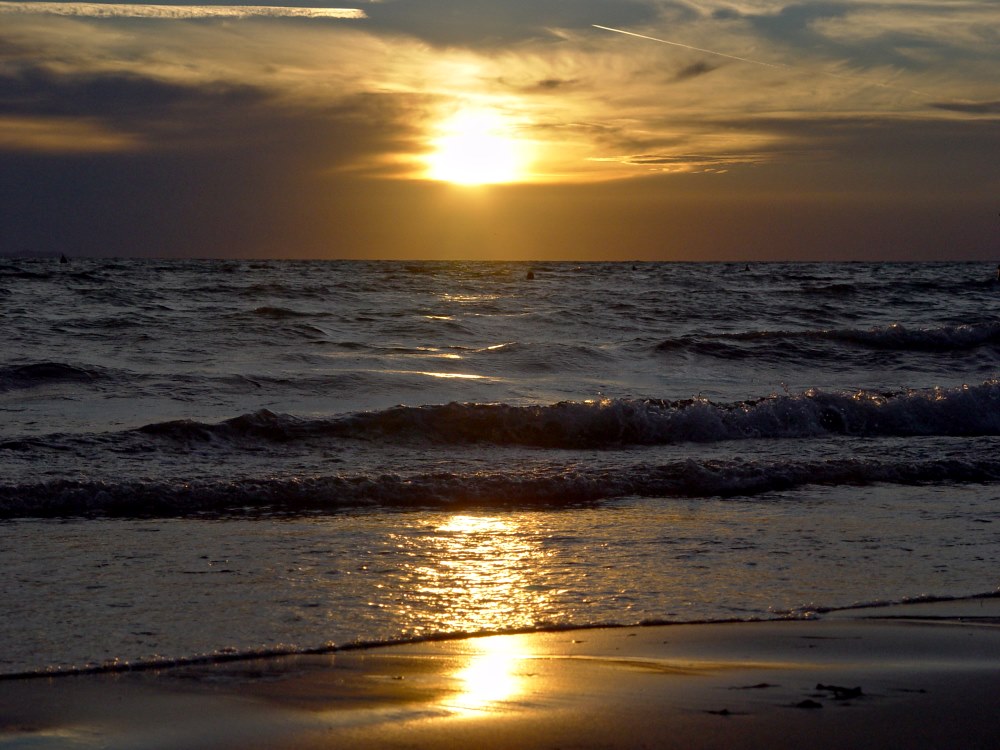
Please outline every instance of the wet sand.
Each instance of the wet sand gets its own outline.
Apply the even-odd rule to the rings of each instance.
[[[995,712],[1000,688],[1000,598],[845,611],[813,620],[592,629],[459,639],[344,651],[328,655],[283,657],[138,672],[0,681],[0,748],[379,748],[886,748],[996,748]]]

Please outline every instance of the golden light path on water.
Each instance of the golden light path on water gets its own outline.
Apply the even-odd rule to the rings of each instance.
[[[533,573],[544,565],[544,559],[548,555],[530,529],[522,528],[528,522],[523,515],[514,520],[500,517],[456,514],[422,534],[393,535],[393,544],[413,562],[404,565],[402,580],[407,594],[401,605],[408,631],[416,635],[434,631],[475,632],[525,627],[535,625],[549,609],[551,596],[560,593],[532,583]]]
[[[541,567],[547,554],[528,524],[530,517],[520,516],[512,519],[490,516],[455,514],[422,535],[396,535],[396,547],[406,550],[415,561],[406,571],[411,590],[404,604],[408,612],[411,630],[416,633],[438,629],[469,632],[526,627],[536,624],[550,605],[552,592],[531,583],[531,573]],[[501,637],[486,637],[468,642],[475,651],[453,675],[456,691],[443,701],[444,707],[459,713],[480,712],[513,698],[523,690],[519,666],[530,654],[524,653],[524,643]],[[435,622],[422,622],[432,613]]]

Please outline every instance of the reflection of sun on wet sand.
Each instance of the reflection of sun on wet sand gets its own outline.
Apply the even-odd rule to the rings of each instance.
[[[985,748],[994,746],[993,714],[1000,677],[1000,599],[992,598],[842,613],[819,620],[596,629],[434,641],[342,652],[121,674],[0,682],[0,743],[30,743],[30,747],[128,747],[427,748],[670,747],[683,748]]]

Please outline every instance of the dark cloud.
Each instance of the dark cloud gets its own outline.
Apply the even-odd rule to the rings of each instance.
[[[395,93],[338,95],[336,86],[310,89],[311,103],[293,99],[299,78],[282,93],[279,74],[266,76],[270,87],[230,81],[202,83],[120,72],[93,73],[93,65],[111,61],[81,50],[89,71],[71,75],[72,54],[56,44],[46,62],[43,50],[0,39],[0,120],[8,144],[0,156],[0,248],[11,253],[38,250],[107,255],[468,257],[517,253],[533,258],[557,251],[570,258],[626,252],[632,257],[669,257],[674,251],[719,258],[730,248],[762,257],[917,257],[954,239],[956,247],[971,248],[988,236],[995,251],[995,207],[977,218],[1000,191],[993,154],[1000,153],[999,101],[949,102],[943,95],[933,108],[968,115],[836,117],[823,110],[797,117],[776,98],[773,118],[730,105],[727,118],[651,101],[637,88],[640,111],[566,107],[563,122],[553,116],[537,127],[541,141],[590,144],[596,161],[614,161],[614,172],[654,176],[592,184],[495,186],[472,212],[451,186],[398,178],[406,168],[397,158],[426,148],[422,119],[437,99],[431,95]],[[550,27],[582,29],[592,23],[631,28],[653,21],[670,29],[664,5],[628,0],[539,0],[534,3],[439,0],[388,1],[364,6],[373,18],[352,28],[414,35],[433,45],[488,46],[487,53],[542,34]],[[83,124],[98,131],[133,135],[141,147],[90,153],[15,149],[18,117],[29,123]],[[520,94],[602,102],[599,70],[559,67],[514,67],[510,78],[481,79],[486,89],[501,85]],[[795,12],[750,18],[782,44],[812,43],[852,60],[864,58],[865,47],[837,47],[810,28],[810,19],[837,18],[847,3],[800,4]],[[686,67],[642,68],[642,75],[665,85],[712,73],[714,63],[701,61]],[[126,48],[120,68],[142,69],[141,34]]]
[[[552,78],[538,81],[535,86],[536,89],[541,90],[553,90],[573,85],[577,81],[574,79],[567,80],[561,79],[550,79]]]
[[[703,61],[699,61],[684,67],[675,73],[673,80],[678,81],[682,81],[698,77],[709,73],[719,68],[719,65],[713,65]]]
[[[1000,133],[992,121],[902,121],[843,118],[830,122],[802,119],[729,120],[709,123],[721,133],[768,134],[774,138],[773,157],[750,169],[733,168],[724,174],[678,174],[587,185],[509,186],[493,190],[474,212],[447,186],[414,181],[370,179],[351,170],[351,153],[374,154],[414,137],[405,124],[411,105],[391,95],[356,97],[319,112],[235,112],[229,130],[242,144],[250,140],[242,131],[260,131],[259,149],[243,145],[224,152],[83,156],[0,155],[0,245],[9,252],[43,250],[70,254],[275,257],[537,257],[599,258],[619,253],[631,258],[723,259],[735,255],[774,259],[974,257],[995,252],[995,197],[1000,184],[985,153],[998,153]],[[722,167],[726,154],[686,149],[679,143],[669,148],[632,151],[648,160],[636,170],[688,160]]]
[[[796,39],[814,41],[819,41],[824,38],[813,29],[818,22],[845,17],[858,6],[847,2],[821,2],[786,3],[777,13],[767,10],[757,13],[740,13],[736,11],[718,11],[712,16],[720,20],[733,20],[738,19],[748,22],[757,30],[776,39],[785,40]]]
[[[60,116],[101,116],[113,121],[146,119],[174,109],[194,107],[245,107],[268,98],[260,91],[250,86],[221,83],[206,86],[184,85],[127,73],[89,73],[75,74],[55,73],[49,68],[38,66],[24,66],[19,69],[0,74],[0,107],[6,114]]]
[[[718,20],[736,20],[743,17],[741,13],[735,9],[729,8],[721,8],[713,11],[711,15],[712,18]]]
[[[368,17],[364,27],[373,30],[386,30],[414,36],[433,44],[445,46],[500,46],[546,36],[551,28],[574,29],[588,28],[594,23],[625,26],[645,23],[657,17],[659,11],[655,5],[641,0],[513,0],[461,0],[387,0],[364,7]]]
[[[0,61],[4,61],[33,56],[39,52],[32,45],[8,38],[0,36]]]
[[[997,118],[944,119],[928,117],[749,117],[684,119],[672,114],[649,126],[646,137],[638,138],[628,130],[605,128],[593,134],[604,158],[641,167],[729,169],[725,181],[716,183],[712,189],[742,191],[749,195],[763,190],[774,196],[815,196],[818,201],[824,194],[881,196],[887,200],[923,202],[947,195],[949,200],[1000,194],[1000,179],[995,160],[984,159],[982,155],[1000,153],[1000,130]],[[714,134],[723,137],[707,141],[718,148],[705,148],[704,136]]]
[[[712,16],[720,20],[741,19],[750,25],[758,35],[773,41],[779,47],[802,49],[832,57],[850,60],[854,64],[868,67],[880,65],[889,65],[910,68],[925,67],[936,64],[912,54],[915,49],[940,47],[943,43],[887,27],[879,34],[870,34],[854,40],[834,40],[822,32],[822,22],[844,19],[860,8],[855,2],[828,2],[801,2],[784,5],[778,12],[738,13],[734,11],[717,12]],[[961,51],[950,46],[947,52],[952,59]]]
[[[578,79],[549,78],[519,83],[502,78],[497,80],[498,84],[522,94],[545,94],[558,92],[577,87],[580,82]]]
[[[933,103],[929,106],[942,110],[975,114],[1000,114],[1000,101],[992,101],[988,102],[943,102]]]
[[[356,94],[322,103],[293,103],[271,88],[217,81],[178,83],[132,73],[58,73],[42,66],[23,66],[0,76],[0,111],[5,117],[36,118],[70,122],[77,121],[99,122],[109,130],[143,134],[151,151],[189,151],[193,154],[216,150],[225,155],[247,150],[250,160],[293,158],[299,150],[310,153],[300,159],[309,162],[317,151],[325,158],[362,160],[400,145],[389,141],[415,132],[410,106],[426,99],[418,94]]]
[[[772,172],[776,190],[779,176],[786,181],[785,190],[828,190],[848,194],[880,194],[901,199],[925,200],[937,196],[995,195],[1000,189],[1000,177],[993,162],[982,155],[1000,153],[1000,131],[995,118],[937,119],[930,117],[895,118],[891,117],[769,118],[759,117],[751,121],[736,119],[714,122],[715,128],[728,133],[748,132],[766,136],[770,145],[761,146],[760,151],[773,155],[768,165],[752,170],[753,175],[734,175],[733,180],[757,180]]]
[[[320,105],[296,104],[249,86],[169,84],[132,75],[58,75],[36,69],[0,78],[0,108],[8,119],[20,117],[59,122],[99,122],[112,131],[142,133],[143,147],[120,152],[78,153],[0,150],[0,245],[7,253],[46,250],[93,255],[281,255],[296,247],[299,254],[330,240],[331,224],[349,225],[370,210],[358,205],[358,183],[402,169],[383,160],[385,154],[414,152],[416,137],[414,112],[426,103],[421,96],[410,94],[368,94],[351,96]]]

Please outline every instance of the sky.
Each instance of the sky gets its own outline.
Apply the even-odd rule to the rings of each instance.
[[[572,260],[1000,260],[1000,3],[995,0],[378,0],[338,5],[296,2],[283,6],[0,1],[0,254],[64,252],[67,256]]]

